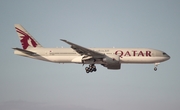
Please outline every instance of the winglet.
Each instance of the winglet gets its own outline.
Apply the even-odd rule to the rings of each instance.
[[[68,41],[63,39],[59,39],[62,41],[67,43]]]
[[[63,41],[65,41],[67,40],[61,39],[59,40]]]
[[[66,40],[62,39],[59,39],[62,41],[70,45],[74,45],[74,43],[72,43]]]

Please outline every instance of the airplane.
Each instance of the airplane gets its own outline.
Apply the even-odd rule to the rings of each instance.
[[[59,39],[62,41],[70,45],[71,48],[45,48],[31,35],[27,32],[25,28],[19,24],[15,24],[15,29],[19,37],[20,41],[22,45],[22,48],[13,48],[14,50],[14,54],[26,57],[45,61],[57,63],[69,63],[84,64],[89,64],[89,66],[85,68],[86,73],[95,72],[97,71],[95,64],[100,64],[108,69],[112,69],[116,70],[121,69],[121,64],[127,63],[140,64],[154,64],[154,69],[156,72],[157,68],[157,67],[160,63],[170,59],[170,56],[164,52],[156,49],[144,48],[87,48],[71,42],[63,39]]]

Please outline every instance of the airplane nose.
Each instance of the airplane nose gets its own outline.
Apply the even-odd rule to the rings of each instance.
[[[168,54],[169,60],[171,58]]]
[[[163,52],[163,55],[167,61],[168,59],[169,61],[170,57],[167,53]]]
[[[168,59],[168,61],[171,57],[168,55],[167,54]]]

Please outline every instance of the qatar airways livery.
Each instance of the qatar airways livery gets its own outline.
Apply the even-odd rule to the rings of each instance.
[[[86,72],[88,73],[97,71],[95,64],[100,64],[107,68],[108,69],[119,69],[121,68],[121,64],[126,63],[148,64],[155,64],[154,68],[155,72],[157,70],[157,66],[162,62],[167,60],[170,59],[170,56],[164,52],[159,50],[147,48],[89,48],[83,47],[74,43],[61,39],[61,41],[65,42],[71,46],[71,48],[45,48],[41,45],[19,24],[15,24],[15,28],[18,35],[21,43],[22,45],[22,49],[20,48],[13,48],[14,50],[14,54],[35,59],[51,62],[58,63],[70,63],[85,64],[89,64],[89,66],[85,68]]]

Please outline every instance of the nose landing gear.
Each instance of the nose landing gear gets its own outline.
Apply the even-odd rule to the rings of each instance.
[[[154,71],[157,71],[157,66],[161,63],[155,63]]]
[[[154,71],[157,71],[157,67],[154,67]]]
[[[87,66],[86,69],[85,67],[86,73],[92,72],[96,72],[97,70],[95,65],[94,64],[90,64],[88,68]]]

